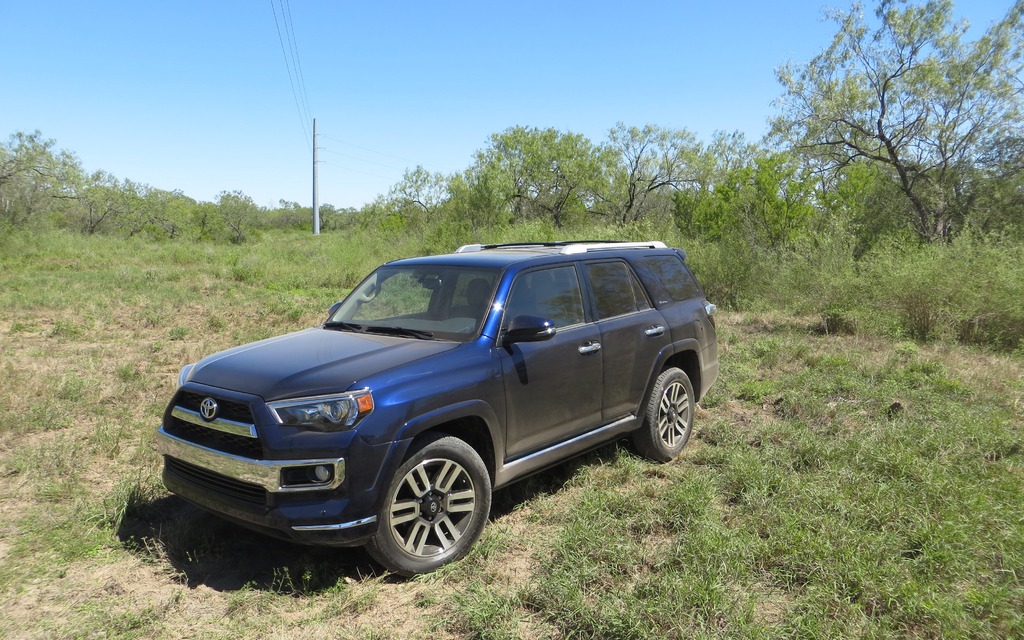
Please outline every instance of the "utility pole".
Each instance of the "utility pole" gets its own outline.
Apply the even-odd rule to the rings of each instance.
[[[313,118],[313,180],[312,195],[313,235],[320,235],[320,222],[318,192],[318,166],[317,127],[316,118]]]

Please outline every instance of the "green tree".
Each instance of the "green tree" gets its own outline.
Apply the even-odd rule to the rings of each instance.
[[[389,194],[389,198],[395,201],[404,209],[414,208],[419,210],[428,217],[432,216],[443,203],[447,201],[449,197],[448,178],[439,172],[430,172],[418,165],[415,169],[405,171],[400,182],[393,186]]]
[[[18,227],[42,223],[51,210],[64,208],[55,204],[55,200],[75,198],[74,186],[82,180],[82,172],[77,158],[68,151],[55,151],[55,140],[44,138],[39,130],[30,133],[18,132],[11,135],[6,143],[0,145],[0,223]]]
[[[671,130],[651,125],[641,128],[627,127],[621,121],[609,132],[609,149],[618,159],[611,180],[611,187],[606,196],[606,206],[615,221],[621,224],[639,221],[662,203],[668,204],[671,192],[698,181],[698,160],[700,146],[693,134],[685,130]]]
[[[583,220],[607,184],[605,177],[609,169],[611,160],[607,153],[582,135],[549,129],[515,127],[492,136],[488,147],[477,154],[476,171],[489,176],[490,187],[498,189],[516,221],[534,218],[547,218],[559,229],[570,222]]]
[[[239,244],[245,241],[255,230],[260,213],[260,209],[251,198],[238,190],[230,192],[221,192],[217,198],[217,210],[221,219],[228,230],[231,242]]]
[[[76,199],[77,205],[74,211],[68,215],[68,224],[85,234],[110,233],[123,227],[126,218],[138,204],[131,188],[125,188],[116,177],[103,171],[97,171],[90,175],[84,185],[77,189]]]
[[[976,171],[986,171],[986,151],[1021,133],[1021,72],[1024,0],[1016,0],[1004,18],[993,25],[975,42],[965,42],[966,22],[954,22],[950,0],[932,0],[920,6],[901,0],[881,0],[874,13],[876,22],[867,21],[860,5],[830,15],[840,26],[831,46],[805,65],[786,65],[776,72],[785,90],[781,113],[773,129],[821,162],[824,168],[833,172],[859,160],[885,166],[910,205],[908,223],[924,239],[946,238],[964,226],[977,197]]]
[[[673,213],[677,227],[688,236],[699,236],[712,240],[721,239],[726,233],[737,232],[739,228],[738,212],[726,205],[735,189],[738,172],[754,165],[755,159],[767,152],[748,141],[742,132],[731,132],[716,131],[710,143],[701,145],[692,161],[691,179],[681,185],[673,194]]]
[[[741,239],[749,246],[768,248],[780,248],[788,245],[806,230],[815,213],[813,204],[814,183],[800,166],[787,154],[766,152],[752,159],[749,164],[731,170],[717,180],[709,191],[690,191],[681,193],[676,199],[677,221],[685,206],[688,210],[685,215],[689,231],[714,241],[730,238],[734,240]]]
[[[193,210],[197,206],[197,202],[179,190],[169,191],[158,189],[148,188],[144,195],[142,205],[145,221],[151,229],[169,239],[174,239],[182,236],[188,231],[192,217]]]

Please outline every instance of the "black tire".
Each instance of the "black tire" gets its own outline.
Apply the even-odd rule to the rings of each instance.
[[[632,434],[633,443],[642,455],[657,462],[667,462],[675,458],[682,451],[689,439],[692,430],[695,406],[692,384],[685,372],[677,368],[669,368],[662,372],[657,379],[647,402],[644,424]]]
[[[379,532],[365,545],[369,554],[386,569],[403,576],[427,573],[464,557],[479,537],[488,518],[491,501],[491,481],[483,461],[474,449],[458,438],[438,433],[417,446],[398,469],[389,487],[379,518]]]

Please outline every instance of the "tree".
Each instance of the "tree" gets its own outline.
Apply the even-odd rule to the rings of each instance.
[[[83,233],[91,235],[115,230],[122,227],[135,201],[134,193],[124,188],[116,177],[103,171],[98,171],[90,175],[85,185],[78,189],[76,199],[78,203],[77,212],[68,220]]]
[[[157,230],[168,238],[173,240],[183,234],[189,225],[192,212],[197,205],[196,201],[186,196],[180,190],[170,191],[148,188],[143,199],[142,208],[146,222],[152,229]]]
[[[0,222],[13,226],[24,226],[42,220],[54,198],[73,198],[74,194],[69,191],[69,187],[82,179],[80,166],[76,156],[66,151],[54,152],[55,140],[43,138],[38,130],[31,133],[18,132],[10,136],[6,144],[0,144]]]
[[[221,218],[231,233],[231,242],[239,244],[245,241],[255,228],[260,209],[249,196],[238,190],[230,192],[221,192],[217,198],[217,209]]]
[[[403,208],[412,207],[419,209],[428,216],[432,216],[438,207],[449,199],[448,178],[439,172],[431,173],[421,166],[417,166],[412,170],[405,170],[401,181],[392,187],[389,197],[394,200],[398,201]]]
[[[572,219],[584,217],[607,183],[605,177],[611,162],[609,156],[583,135],[548,129],[513,127],[499,134],[492,135],[489,147],[477,154],[475,171],[488,176],[490,186],[502,193],[514,219],[549,218],[559,229]]]
[[[738,167],[729,162],[722,166],[724,173],[719,174],[707,190],[689,190],[681,192],[675,196],[677,225],[685,231],[716,241],[726,238],[741,239],[750,247],[780,248],[788,245],[806,229],[815,212],[813,201],[813,184],[802,168],[788,154],[763,152]],[[725,171],[723,166],[735,167]]]
[[[738,212],[724,205],[728,194],[735,189],[738,172],[754,165],[755,159],[768,152],[745,140],[745,135],[740,131],[731,132],[715,131],[709,144],[699,146],[689,174],[690,178],[673,193],[673,213],[677,227],[689,236],[699,235],[712,240],[720,239],[725,234],[738,230]]]
[[[831,13],[840,27],[831,46],[804,66],[786,65],[776,72],[786,91],[782,100],[783,114],[775,121],[773,130],[822,163],[822,169],[835,172],[852,163],[866,162],[883,167],[910,204],[908,224],[925,240],[946,238],[961,228],[971,213],[977,194],[976,171],[986,171],[986,151],[998,146],[1003,139],[1020,137],[1021,121],[1022,24],[1024,20],[1024,0],[1016,0],[1006,15],[973,43],[963,41],[968,24],[953,21],[950,0],[931,0],[923,5],[912,5],[903,0],[881,0],[874,13],[878,24],[868,24],[858,4],[847,13]]]
[[[685,130],[674,131],[650,125],[643,128],[628,127],[619,122],[609,133],[610,148],[617,156],[618,162],[612,178],[612,187],[607,204],[616,221],[620,224],[639,221],[655,207],[659,195],[664,195],[696,181],[696,165],[700,147],[692,133]]]

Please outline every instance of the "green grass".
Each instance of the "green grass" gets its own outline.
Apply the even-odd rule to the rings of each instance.
[[[948,323],[922,341],[904,331],[868,333],[863,318],[850,331],[824,333],[819,313],[797,316],[768,310],[720,315],[721,379],[701,404],[692,442],[678,460],[665,465],[648,464],[623,444],[612,445],[500,491],[482,540],[463,562],[405,582],[381,574],[362,551],[297,547],[252,534],[186,505],[163,490],[152,437],[181,365],[220,348],[312,325],[377,261],[411,252],[412,244],[268,233],[255,245],[223,247],[44,234],[0,238],[0,470],[7,488],[0,504],[0,636],[62,638],[292,637],[403,638],[426,632],[442,638],[785,638],[1022,637],[1024,627],[1024,362],[1016,355],[960,345]]]

